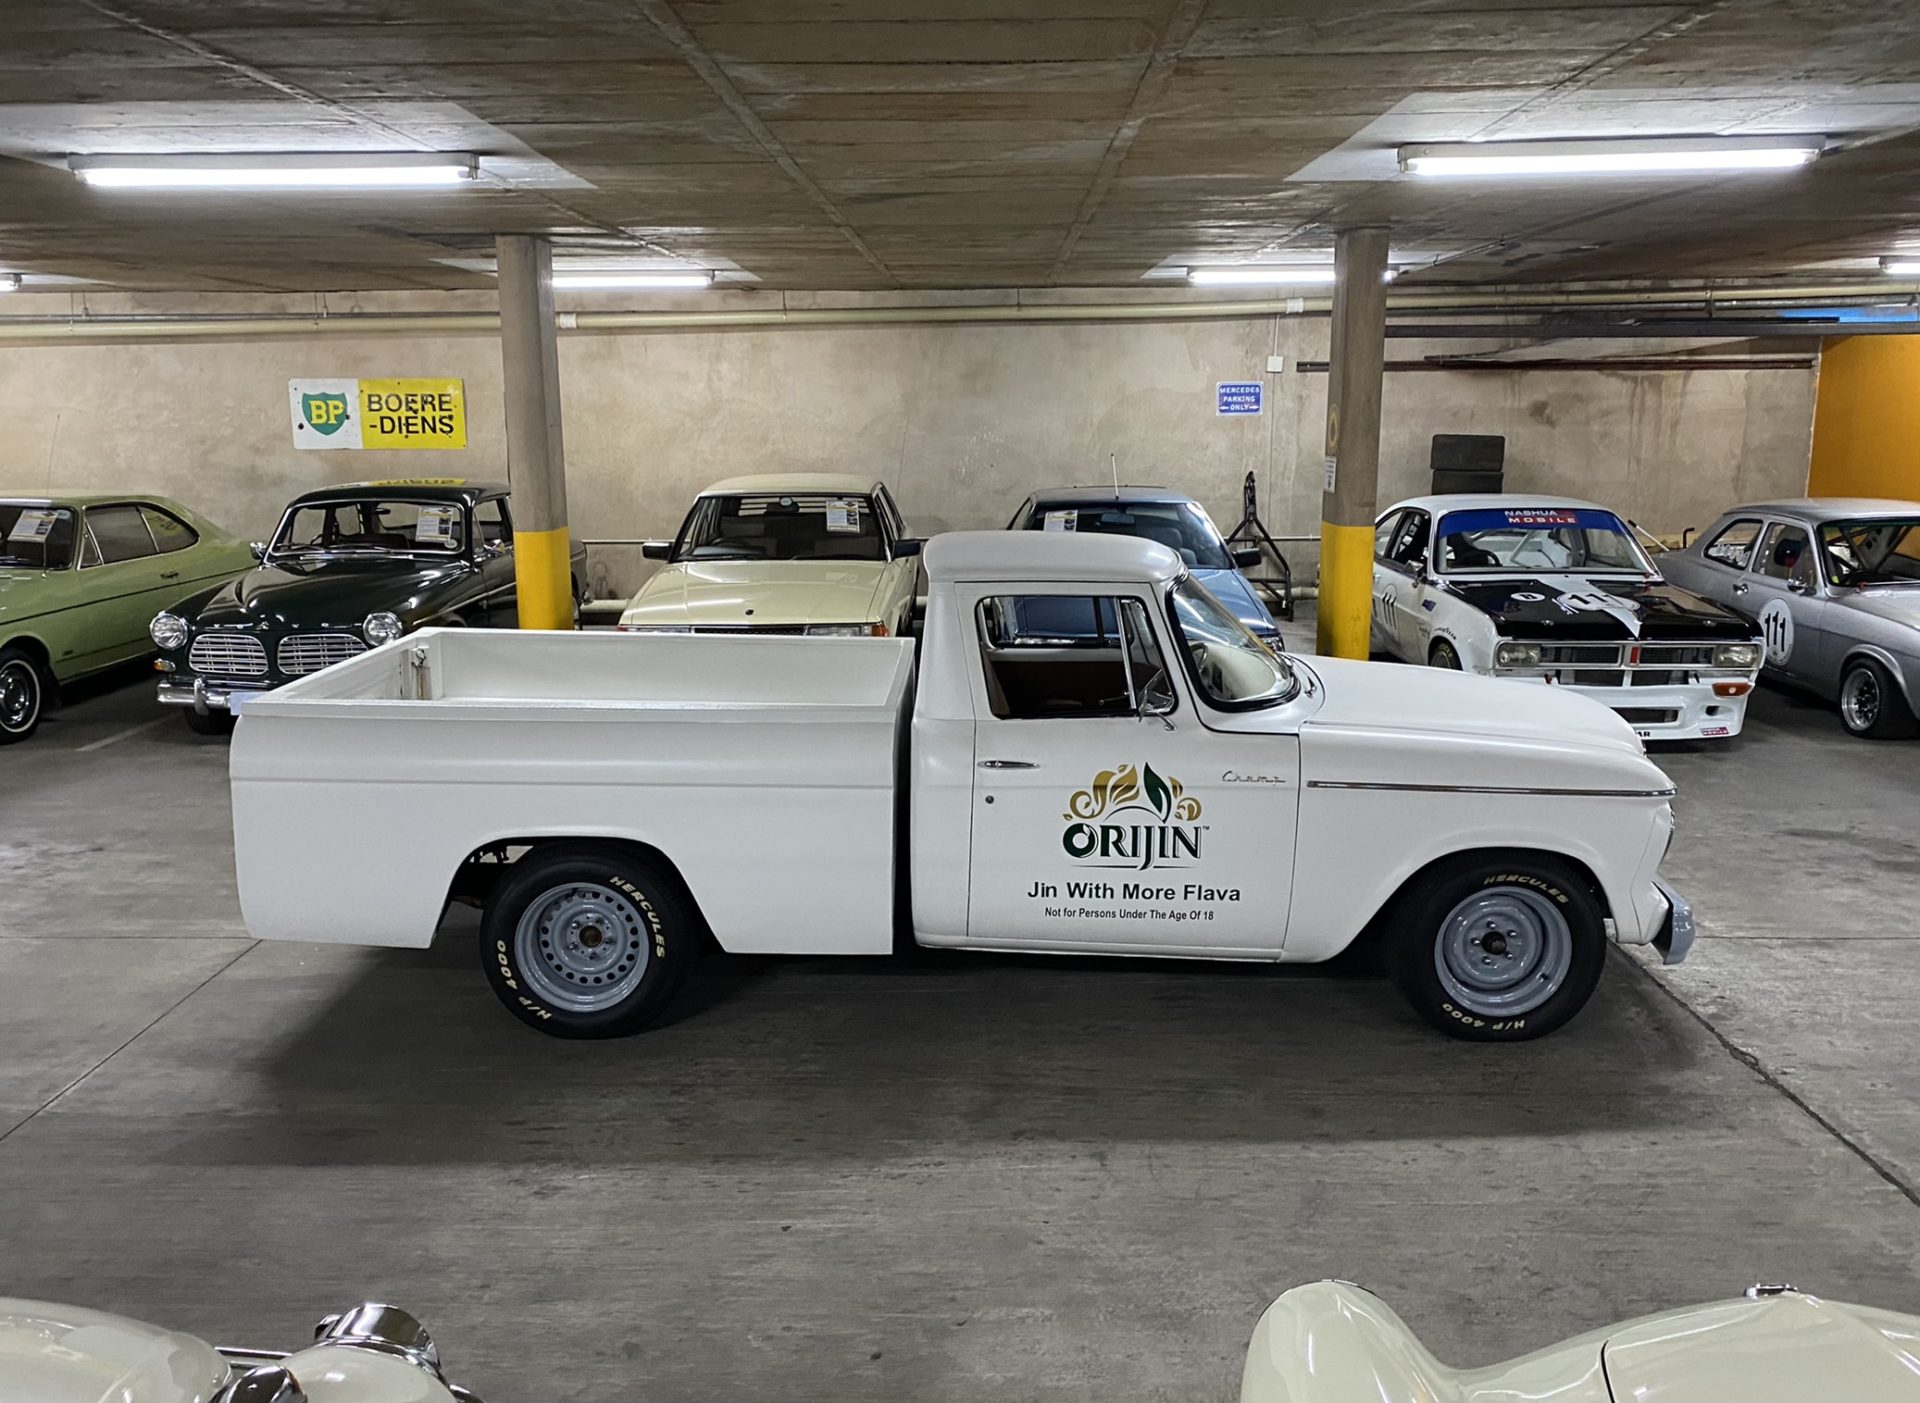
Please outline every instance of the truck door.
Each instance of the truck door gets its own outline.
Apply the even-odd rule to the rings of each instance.
[[[979,645],[971,649],[976,722],[967,937],[969,944],[1142,953],[1204,949],[1277,955],[1284,936],[1292,872],[1298,793],[1298,742],[1295,736],[1212,731],[1200,720],[1184,670],[1173,664],[1168,619],[1151,595],[1042,593],[994,594],[983,590],[964,599]],[[1141,716],[1142,699],[1166,716]]]

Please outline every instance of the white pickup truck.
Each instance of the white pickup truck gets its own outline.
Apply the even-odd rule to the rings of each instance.
[[[1362,939],[1379,942],[1387,967],[1417,1011],[1442,1031],[1474,1040],[1519,1040],[1547,1033],[1575,1015],[1598,981],[1609,937],[1682,959],[1693,937],[1690,910],[1655,874],[1672,835],[1671,785],[1624,722],[1600,705],[1555,689],[1391,665],[1277,656],[1191,579],[1166,546],[1127,538],[987,532],[942,535],[925,550],[930,602],[918,641],[424,630],[249,701],[233,740],[231,775],[240,897],[248,929],[262,938],[426,947],[454,899],[482,906],[482,964],[506,1007],[533,1026],[566,1037],[634,1032],[662,1013],[705,940],[733,953],[889,953],[902,923],[926,947],[1322,962]]]

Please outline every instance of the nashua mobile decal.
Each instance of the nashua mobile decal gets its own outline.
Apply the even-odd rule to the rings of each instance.
[[[1202,811],[1198,798],[1184,794],[1181,781],[1170,776],[1163,778],[1149,765],[1126,765],[1097,773],[1090,787],[1071,794],[1061,844],[1068,855],[1094,866],[1125,867],[1143,870],[1157,866],[1184,866],[1199,859],[1206,826],[1195,823]]]

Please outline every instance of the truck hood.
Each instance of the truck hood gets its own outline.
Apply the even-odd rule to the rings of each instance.
[[[216,590],[189,622],[192,627],[227,626],[309,629],[331,626],[358,627],[370,612],[394,612],[409,624],[448,582],[465,576],[473,567],[461,561],[436,562],[414,558],[369,556],[286,561],[250,571]]]
[[[1442,669],[1317,657],[1291,660],[1315,674],[1324,688],[1324,699],[1305,724],[1310,728],[1416,733],[1480,740],[1501,739],[1608,750],[1644,760],[1644,747],[1630,726],[1607,707],[1569,690],[1549,685],[1496,679]]]
[[[165,1331],[133,1320],[89,1310],[27,1300],[0,1298],[0,1399],[7,1403],[192,1403],[205,1403],[228,1377],[228,1366],[208,1344],[192,1336]]]
[[[878,597],[889,566],[888,562],[710,561],[668,565],[648,580],[623,613],[623,626],[650,625],[695,626],[705,625],[766,626],[877,622]]]

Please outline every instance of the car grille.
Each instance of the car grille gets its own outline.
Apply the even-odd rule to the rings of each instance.
[[[742,625],[696,625],[691,628],[691,632],[699,634],[715,633],[720,634],[735,634],[746,633],[776,635],[805,635],[805,625]]]
[[[1714,643],[1634,644],[1542,643],[1540,672],[1561,684],[1598,688],[1685,685],[1698,681],[1694,671],[1713,668]]]
[[[224,677],[258,677],[266,675],[268,669],[265,647],[259,639],[249,634],[230,631],[214,631],[204,633],[194,640],[189,653],[189,664],[193,671],[205,676]]]
[[[1677,709],[1633,707],[1613,708],[1621,718],[1631,724],[1640,725],[1666,725],[1676,723],[1680,717]]]
[[[299,676],[311,673],[364,652],[368,646],[360,638],[344,633],[308,633],[290,635],[280,641],[276,651],[276,661],[280,672],[290,676]]]

